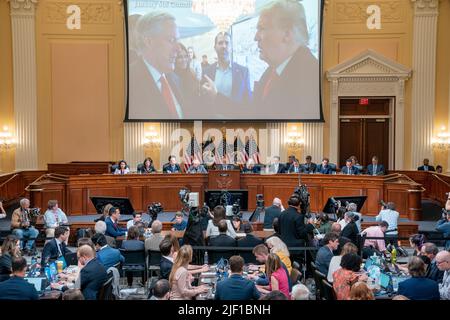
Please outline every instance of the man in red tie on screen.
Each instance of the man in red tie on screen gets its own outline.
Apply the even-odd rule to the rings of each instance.
[[[304,119],[316,119],[320,118],[319,109],[319,63],[307,46],[309,40],[304,8],[298,1],[288,0],[278,0],[262,10],[257,25],[257,31],[255,36],[260,52],[260,58],[266,62],[269,66],[255,85],[254,91],[255,111],[259,113],[258,118],[266,118],[270,116],[275,119],[287,119],[298,116]]]
[[[180,89],[180,83],[179,79],[173,72],[178,49],[178,32],[174,17],[168,13],[158,11],[148,13],[138,19],[134,30],[129,30],[129,32],[135,32],[140,58],[130,65],[129,76],[129,99],[128,118],[140,120],[149,119],[184,119],[186,115],[182,93]]]

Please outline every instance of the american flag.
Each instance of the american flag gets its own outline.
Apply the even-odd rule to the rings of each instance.
[[[223,164],[223,156],[226,155],[228,164],[231,164],[235,162],[234,159],[234,145],[232,144],[227,144],[225,137],[224,136],[222,140],[219,144],[215,150],[215,163],[218,164]]]
[[[192,163],[193,159],[198,159],[202,164],[202,151],[195,136],[193,136],[190,142],[185,149],[184,156],[184,166],[185,172],[186,172]]]
[[[236,162],[241,164],[245,164],[248,158],[248,156],[245,150],[245,145],[242,141],[238,135],[235,139],[234,144],[234,148],[236,156]]]
[[[249,158],[253,159],[256,165],[260,163],[259,153],[259,149],[257,144],[256,141],[253,136],[250,136],[250,137],[245,146],[244,156],[245,162],[247,162]]]

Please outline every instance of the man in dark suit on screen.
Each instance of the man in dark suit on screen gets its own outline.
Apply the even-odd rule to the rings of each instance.
[[[203,91],[214,98],[213,107],[214,105],[214,112],[218,113],[218,116],[227,117],[235,116],[240,113],[243,105],[249,105],[251,98],[251,94],[249,72],[248,68],[231,61],[231,37],[229,33],[225,32],[221,32],[216,35],[214,48],[217,54],[218,61],[210,65],[203,70]]]
[[[139,18],[134,31],[137,39],[140,57],[130,65],[129,74],[129,101],[128,118],[133,119],[183,119],[189,114],[188,110],[184,109],[185,105],[180,86],[180,79],[173,73],[178,49],[178,32],[174,17],[168,13],[157,11],[152,11]]]
[[[309,39],[304,8],[299,2],[288,0],[279,0],[271,3],[261,11],[258,22],[255,36],[260,52],[260,59],[266,62],[269,66],[263,74],[258,82],[255,82],[254,92],[255,112],[260,113],[260,119],[274,114],[277,119],[288,119],[295,115],[301,114],[304,119],[319,118],[318,109],[313,106],[318,104],[320,95],[319,90],[319,63],[307,46]]]

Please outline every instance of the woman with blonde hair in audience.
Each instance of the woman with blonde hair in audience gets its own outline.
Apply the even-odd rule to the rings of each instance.
[[[286,245],[280,238],[276,237],[272,237],[266,240],[266,244],[268,247],[271,253],[273,253],[277,255],[286,267],[289,273],[290,274],[291,274],[292,268],[291,262],[290,257],[289,259],[290,254]]]
[[[340,264],[343,256],[346,254],[351,253],[357,254],[358,252],[358,248],[353,243],[349,242],[343,246],[343,247],[340,255],[336,256],[333,256],[330,262],[329,268],[328,271],[327,280],[331,283],[333,283],[333,273],[337,270],[341,268]]]
[[[268,294],[272,291],[279,291],[283,293],[289,300],[290,298],[289,287],[289,283],[288,276],[282,266],[281,261],[278,255],[273,253],[270,253],[267,258],[265,266],[265,271],[266,275],[269,280],[269,286],[257,286],[257,289],[264,294]]]
[[[20,240],[16,236],[11,234],[7,236],[3,242],[1,249],[0,264],[0,282],[4,279],[6,280],[12,272],[12,258],[21,256],[20,251]]]
[[[105,220],[109,215],[109,210],[114,206],[111,204],[107,204],[103,207],[102,212],[102,214],[99,218],[94,220],[95,222],[100,221],[105,221]]]
[[[174,261],[173,267],[169,277],[169,281],[171,289],[170,294],[170,300],[190,300],[201,293],[205,293],[209,290],[207,286],[203,285],[197,287],[193,287],[191,283],[192,283],[193,278],[189,272],[188,269],[189,264],[192,260],[193,251],[191,245],[183,245],[180,249]]]
[[[351,287],[350,294],[350,300],[375,300],[373,293],[365,282],[358,281]]]

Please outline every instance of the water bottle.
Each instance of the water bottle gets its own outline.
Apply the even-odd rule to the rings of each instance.
[[[397,251],[395,247],[396,246],[394,246],[391,252],[391,263],[394,264],[397,262]]]
[[[209,252],[205,251],[204,258],[204,264],[209,264],[208,253]]]

